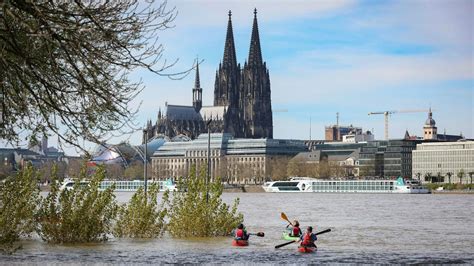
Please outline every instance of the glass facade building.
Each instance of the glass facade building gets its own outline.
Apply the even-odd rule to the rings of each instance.
[[[359,162],[359,171],[361,176],[388,177],[396,177],[400,176],[405,177],[412,177],[412,152],[418,143],[421,143],[421,140],[382,140],[380,141],[369,141],[366,146],[361,148]]]
[[[456,142],[425,143],[417,145],[417,149],[413,153],[413,171],[412,176],[417,179],[419,178],[424,181],[432,181],[425,176],[440,176],[444,177],[444,182],[449,182],[448,172],[451,176],[451,183],[471,183],[470,176],[474,174],[474,141],[458,141]]]

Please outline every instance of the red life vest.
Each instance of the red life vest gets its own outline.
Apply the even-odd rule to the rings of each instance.
[[[295,226],[296,227],[293,227],[292,235],[295,236],[299,236],[301,235],[301,231],[299,227]]]
[[[244,230],[242,229],[237,229],[236,232],[235,237],[238,238],[244,238]]]
[[[314,244],[314,243],[311,238],[311,234],[305,233],[303,237],[302,245],[307,246]]]

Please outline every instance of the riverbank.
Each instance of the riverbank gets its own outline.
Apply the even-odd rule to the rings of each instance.
[[[264,192],[264,191],[261,185],[225,185],[224,188],[223,192],[226,193],[237,193],[241,192],[246,193],[259,193]]]
[[[226,193],[259,193],[264,192],[264,191],[261,185],[234,185],[236,186],[225,185],[224,188],[223,192]],[[39,187],[41,192],[48,192],[50,191],[50,187],[49,185],[47,186],[41,186]]]
[[[432,190],[431,193],[434,194],[473,194],[474,196],[474,190]]]

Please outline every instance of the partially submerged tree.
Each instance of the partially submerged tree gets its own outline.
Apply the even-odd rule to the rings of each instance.
[[[0,249],[10,253],[16,248],[13,244],[23,236],[29,236],[34,231],[35,227],[34,217],[39,201],[39,190],[37,186],[37,174],[29,163],[25,168],[20,171],[16,176],[7,178],[3,184],[0,184]]]
[[[79,147],[78,137],[98,143],[100,138],[114,130],[127,129],[136,111],[130,108],[129,104],[142,89],[141,83],[128,80],[128,74],[136,68],[143,68],[162,76],[176,76],[184,73],[169,74],[165,73],[175,62],[170,63],[162,59],[164,47],[156,42],[160,31],[169,28],[176,15],[175,9],[168,9],[165,1],[159,4],[148,0],[146,4],[137,0],[111,1],[3,1],[0,7],[0,137],[11,143],[20,141],[19,133],[25,133],[32,138],[38,139],[49,132],[57,134],[62,141]]]
[[[165,228],[165,217],[167,213],[167,209],[163,206],[168,200],[168,192],[164,193],[161,206],[158,206],[158,196],[159,188],[157,183],[153,183],[145,194],[143,187],[140,187],[130,200],[128,204],[121,205],[119,208],[117,221],[114,227],[113,234],[117,237],[144,238],[151,238],[161,236],[164,232]]]
[[[223,191],[223,186],[221,182],[218,178],[206,185],[206,172],[204,166],[198,175],[196,172],[196,167],[192,166],[188,177],[179,179],[178,184],[178,188],[181,192],[173,193],[168,208],[169,222],[167,226],[169,232],[172,236],[181,238],[188,237],[198,237],[225,236],[230,234],[243,220],[243,215],[237,212],[237,208],[239,203],[238,197],[231,206],[222,202],[221,196]]]
[[[43,240],[50,243],[82,243],[106,241],[110,233],[112,233],[112,225],[117,213],[117,204],[113,193],[114,187],[110,187],[103,191],[99,191],[99,185],[106,175],[105,167],[100,166],[91,178],[87,185],[82,185],[81,182],[76,182],[71,190],[65,189],[60,192],[58,182],[52,182],[50,193],[44,198],[41,201],[37,215],[37,226],[36,231]],[[87,175],[85,167],[75,180],[81,180],[86,179]]]

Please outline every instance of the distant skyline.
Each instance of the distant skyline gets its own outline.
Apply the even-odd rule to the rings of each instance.
[[[374,132],[376,139],[384,139],[384,115],[368,116],[367,113],[377,111],[434,108],[433,117],[440,133],[461,134],[470,138],[474,138],[474,100],[473,1],[327,1],[169,1],[168,6],[178,9],[175,27],[161,32],[159,41],[165,46],[164,57],[170,61],[179,58],[179,62],[169,71],[179,72],[190,67],[197,56],[204,61],[200,66],[201,86],[203,90],[203,105],[213,105],[215,71],[222,60],[228,15],[228,11],[232,9],[232,21],[238,62],[243,65],[248,56],[254,7],[258,10],[259,31],[263,57],[270,72],[273,111],[287,108],[288,112],[273,112],[274,138],[309,139],[311,118],[311,139],[324,139],[324,127],[336,123],[336,112],[339,112],[339,124],[344,125],[355,125]],[[181,80],[171,80],[142,71],[133,72],[132,79],[142,79],[146,87],[133,103],[135,108],[141,103],[136,123],[143,126],[149,118],[155,123],[159,107],[164,108],[166,102],[171,104],[192,105],[191,91],[194,84],[194,72]],[[389,117],[389,138],[403,138],[406,129],[412,135],[422,136],[422,128],[428,113],[399,113]],[[142,132],[137,132],[131,135],[115,137],[107,141],[114,143],[126,140],[135,145],[140,144]],[[75,154],[75,149],[65,147],[67,154]],[[55,145],[56,141],[53,135],[49,145]]]

